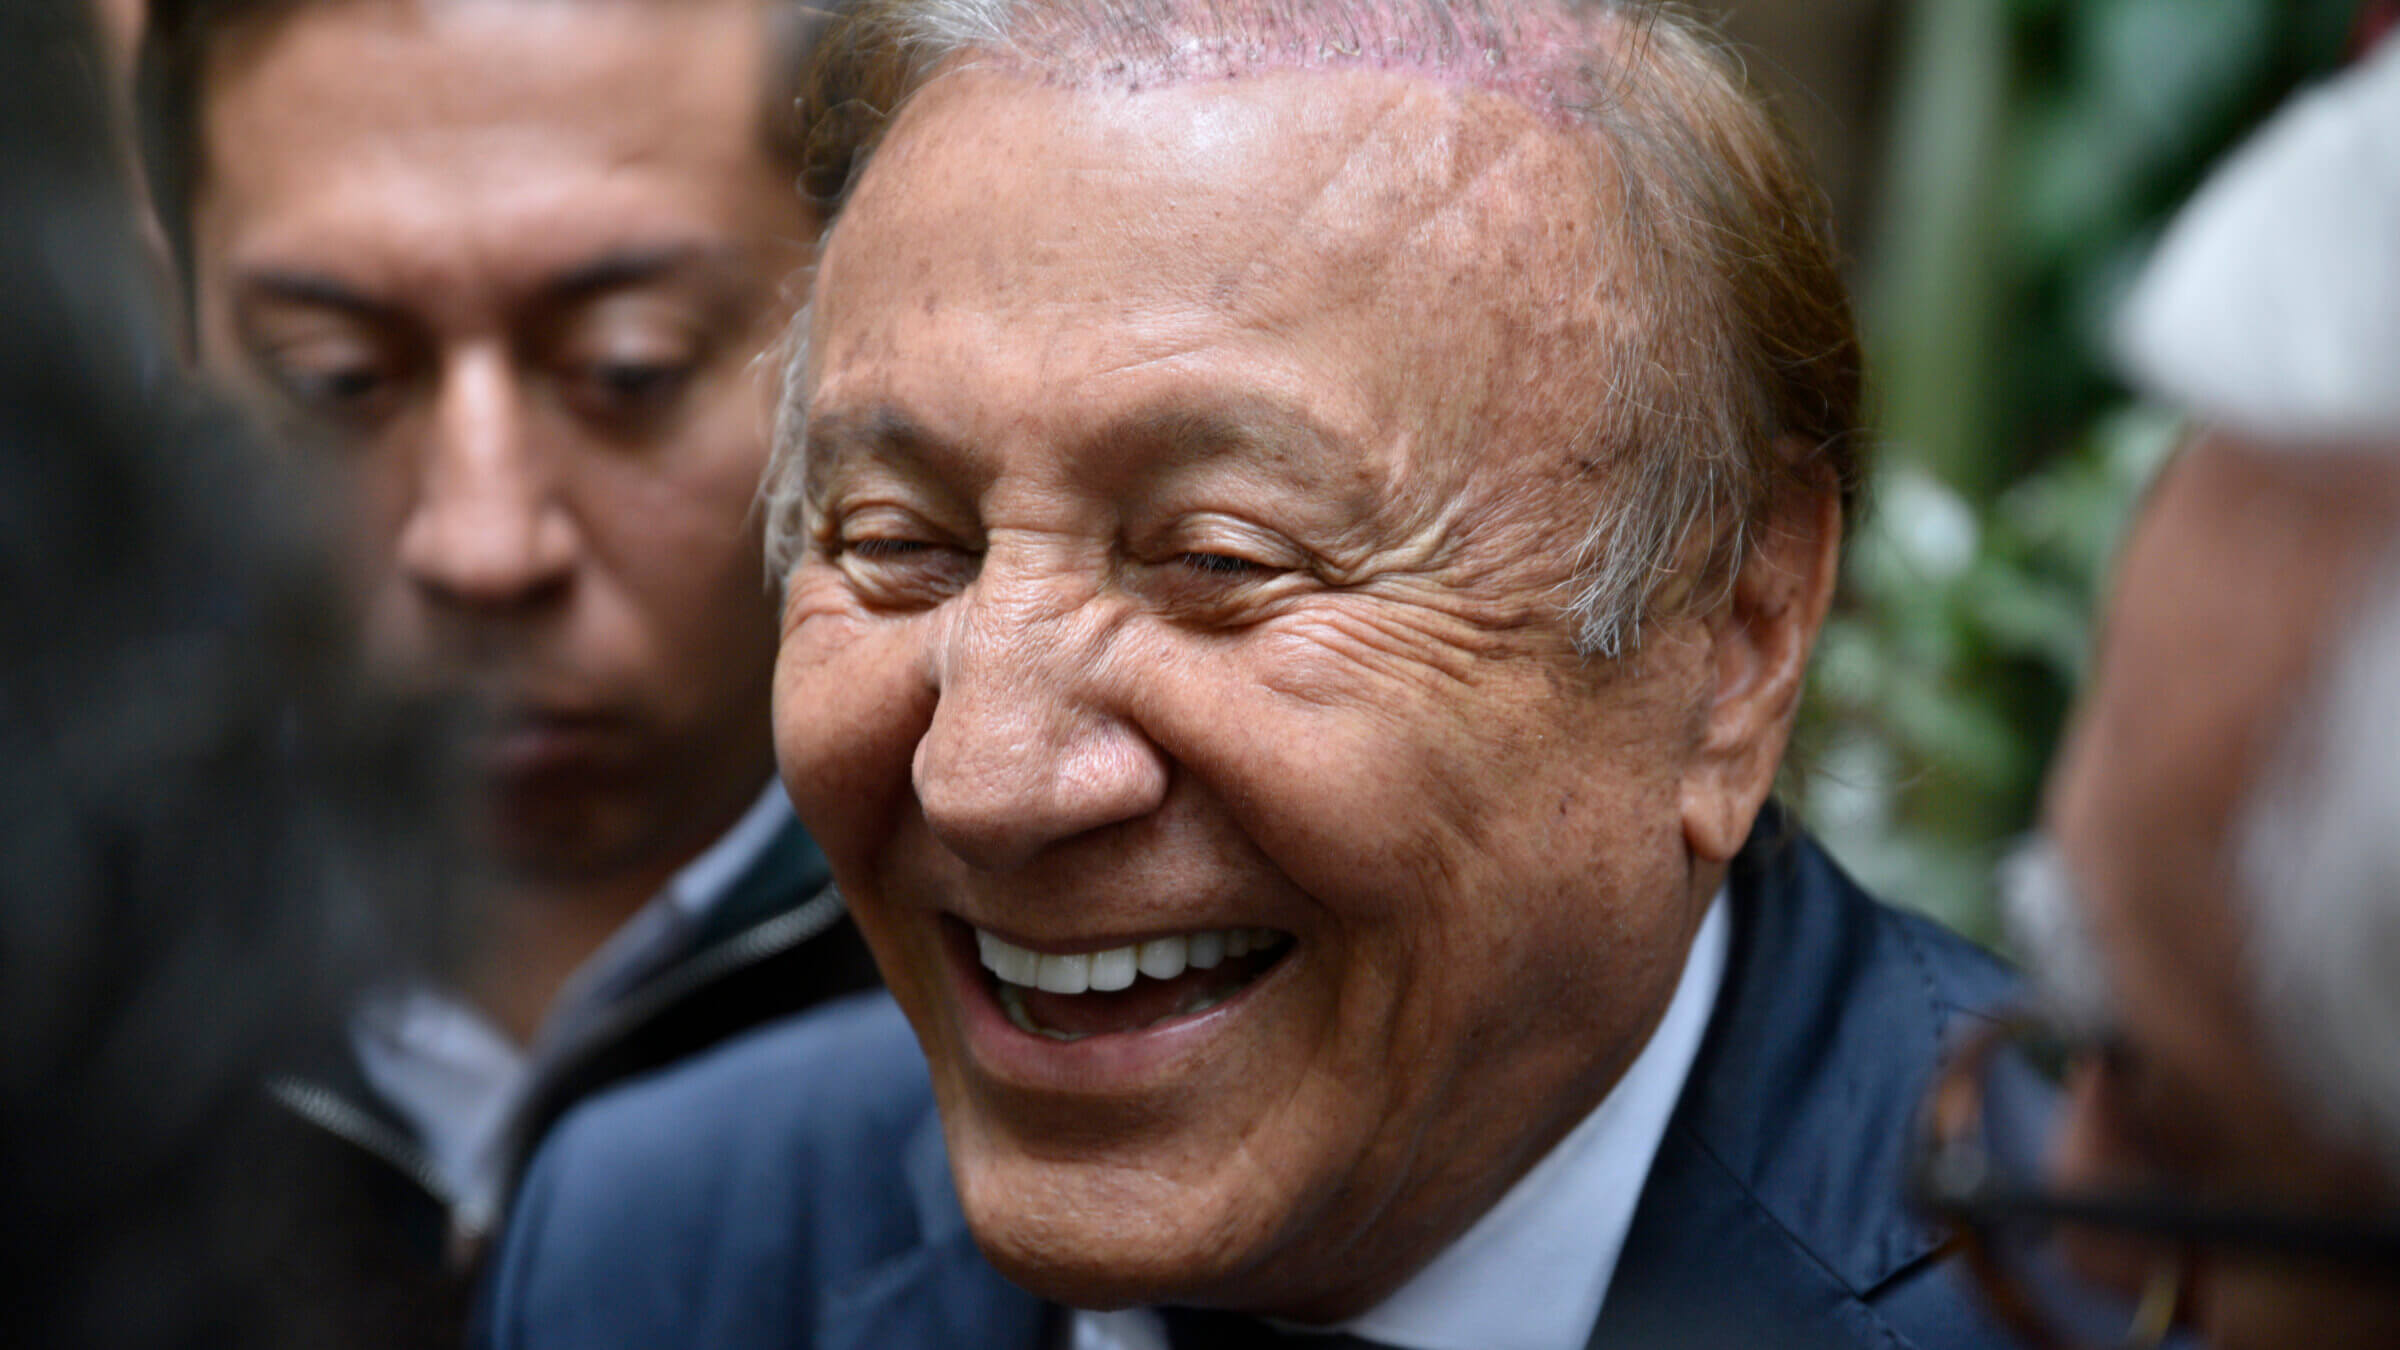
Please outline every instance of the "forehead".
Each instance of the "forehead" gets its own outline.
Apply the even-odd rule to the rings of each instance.
[[[834,230],[819,277],[812,352],[818,404],[944,402],[961,368],[1032,371],[1076,385],[1073,397],[1054,383],[1034,416],[1072,417],[1114,405],[1114,393],[1222,392],[1228,381],[1360,443],[1405,437],[1463,454],[1556,419],[1591,389],[1619,307],[1600,220],[1606,184],[1585,145],[1504,98],[1392,74],[1275,72],[1235,81],[1144,89],[1065,89],[995,71],[968,69],[937,78],[902,114]]]
[[[355,266],[386,249],[404,251],[441,244],[474,249],[486,260],[548,249],[573,252],[591,237],[714,225],[740,214],[777,175],[762,134],[761,8],[751,0],[597,0],[338,0],[298,6],[219,35],[210,52],[202,106],[204,170],[197,205],[202,237],[290,262],[295,252]]]

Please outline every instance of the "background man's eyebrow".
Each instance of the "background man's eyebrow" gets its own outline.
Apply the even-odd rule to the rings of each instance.
[[[738,249],[694,244],[677,244],[658,247],[635,248],[609,253],[561,271],[545,281],[539,289],[539,299],[553,305],[570,305],[609,292],[670,280],[691,279],[731,283],[737,276]]]
[[[346,283],[323,274],[277,268],[264,268],[243,272],[236,289],[237,303],[243,306],[264,302],[332,309],[364,319],[393,323],[403,316],[399,307],[360,291]]]

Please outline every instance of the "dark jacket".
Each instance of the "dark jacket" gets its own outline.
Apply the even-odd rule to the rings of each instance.
[[[536,1162],[495,1265],[485,1335],[500,1350],[707,1345],[719,1350],[933,1350],[937,1347],[1042,1350],[1055,1330],[1056,1311],[1004,1282],[978,1254],[959,1212],[916,1043],[889,998],[875,995],[760,1031],[701,1061],[586,1104],[555,1133]],[[1932,1347],[1997,1350],[2007,1344],[1901,1191],[1911,1123],[1954,1024],[2008,996],[2011,981],[1987,956],[1933,925],[1877,905],[1771,811],[1729,878],[1734,935],[1724,982],[1702,1046],[1648,1180],[1591,1343],[1593,1347]]]
[[[832,887],[822,854],[795,821],[785,827],[678,950],[538,1060],[510,1130],[506,1192],[550,1127],[583,1097],[701,1052],[744,1030],[875,984],[875,969]],[[321,1221],[308,1231],[349,1235],[341,1254],[294,1249],[287,1274],[295,1287],[324,1283],[326,1300],[354,1299],[374,1345],[449,1347],[461,1340],[469,1291],[485,1235],[460,1229],[430,1157],[403,1117],[374,1091],[346,1045],[328,1051],[307,1072],[276,1077],[267,1086],[272,1105],[258,1135],[286,1173],[299,1176]]]

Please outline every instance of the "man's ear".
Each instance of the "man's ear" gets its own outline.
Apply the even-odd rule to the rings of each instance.
[[[1686,843],[1699,860],[1722,863],[1738,851],[1770,789],[1788,741],[1812,646],[1827,613],[1835,585],[1843,526],[1840,495],[1831,480],[1787,486],[1755,534],[1727,596],[1705,620],[1710,651],[1704,669],[1713,686],[1702,710],[1699,739],[1683,776],[1681,806]]]

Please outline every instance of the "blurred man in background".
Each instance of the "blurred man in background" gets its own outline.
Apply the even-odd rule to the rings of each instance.
[[[769,0],[347,0],[299,5],[248,0],[163,0],[153,10],[142,75],[155,192],[188,287],[199,358],[288,436],[337,462],[357,500],[354,554],[376,672],[467,703],[482,940],[452,980],[399,986],[364,1005],[327,1073],[281,1085],[294,1110],[356,1146],[428,1253],[486,1228],[503,1202],[515,1159],[564,1107],[599,1083],[670,1060],[753,1022],[871,978],[816,851],[773,781],[766,699],[775,631],[751,503],[767,447],[760,356],[796,307],[818,223],[792,182],[800,135],[785,86],[814,32],[812,16]]]
[[[2143,1293],[2137,1331],[2151,1339],[2182,1322],[2222,1350],[2400,1345],[2400,201],[2400,45],[2388,42],[2367,67],[2282,114],[2205,189],[2167,239],[2126,314],[2127,364],[2152,393],[2198,413],[2210,426],[2168,466],[2143,507],[2121,560],[2092,678],[2049,786],[2046,841],[2014,868],[2010,916],[2043,988],[2070,1095],[2059,1129],[1995,1170],[1972,1126],[1982,1089],[1962,1074],[1937,1104],[1938,1133],[1955,1135],[1952,1201],[1990,1221],[1996,1293],[2044,1344],[2081,1314],[2039,1293],[2040,1236],[2057,1238],[2069,1265]],[[1997,1074],[2005,1056],[1969,1056]]]
[[[293,486],[227,411],[203,404],[175,375],[108,118],[108,81],[84,0],[12,0],[0,17],[0,546],[0,1020],[0,1337],[14,1348],[381,1347],[431,1343],[371,1275],[387,1236],[343,1213],[263,1091],[264,1075],[334,1029],[365,980],[399,955],[438,946],[448,869],[438,731],[350,679],[348,612]]]

